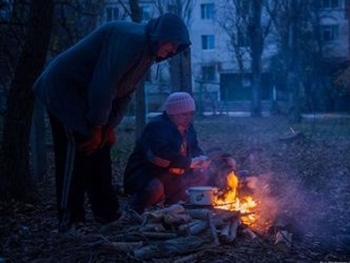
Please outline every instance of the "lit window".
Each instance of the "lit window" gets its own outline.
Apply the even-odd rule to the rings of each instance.
[[[215,80],[215,66],[202,66],[202,80],[212,81]]]
[[[119,8],[117,7],[108,6],[107,8],[106,6],[106,21],[109,22],[114,20],[118,20],[119,16]]]
[[[215,48],[215,39],[214,35],[203,35],[201,36],[202,44],[202,49],[205,50],[210,50]]]
[[[214,3],[209,3],[207,4],[201,4],[201,19],[205,19],[210,20],[208,19],[213,19],[215,14]]]
[[[321,28],[322,39],[325,41],[333,41],[338,39],[339,35],[339,26],[337,25],[322,25]]]

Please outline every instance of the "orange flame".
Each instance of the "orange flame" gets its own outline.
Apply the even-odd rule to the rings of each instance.
[[[227,175],[227,179],[228,191],[223,194],[217,198],[215,206],[224,209],[232,211],[238,211],[242,214],[246,214],[241,217],[242,222],[248,225],[250,225],[254,223],[256,219],[252,209],[258,205],[251,196],[239,197],[237,193],[239,182],[238,178],[233,171]]]

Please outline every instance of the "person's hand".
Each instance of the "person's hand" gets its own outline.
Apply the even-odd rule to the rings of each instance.
[[[109,126],[107,126],[104,131],[102,137],[102,141],[100,145],[100,149],[101,148],[105,145],[107,145],[111,146],[115,144],[117,139],[116,134],[113,128]]]
[[[102,134],[101,136],[102,127],[100,126],[93,126],[91,129],[91,134],[89,138],[79,146],[79,150],[86,154],[86,155],[90,155],[99,148],[100,145],[102,141]]]
[[[201,156],[193,158],[192,159],[190,167],[192,169],[205,169],[209,166],[209,162],[206,157],[207,156]]]

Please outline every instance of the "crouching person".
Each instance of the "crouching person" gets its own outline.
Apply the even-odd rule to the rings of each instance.
[[[194,186],[207,185],[208,179],[205,174],[200,171],[206,168],[207,163],[203,157],[203,152],[198,145],[197,136],[192,122],[195,111],[195,103],[191,95],[185,92],[174,92],[166,100],[164,105],[165,111],[160,115],[152,119],[146,126],[137,142],[135,148],[129,158],[124,175],[124,189],[125,193],[131,195],[130,208],[142,215],[145,209],[161,202],[165,204],[173,204],[181,201],[188,202],[188,197],[185,191],[188,187]]]

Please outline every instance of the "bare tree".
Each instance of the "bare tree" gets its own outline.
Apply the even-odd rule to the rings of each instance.
[[[277,40],[279,44],[280,71],[281,77],[284,81],[283,85],[286,86],[286,90],[289,94],[289,120],[294,123],[301,121],[301,89],[303,88],[308,94],[314,79],[318,82],[317,85],[320,85],[320,77],[314,78],[313,76],[318,75],[320,68],[320,60],[323,56],[322,52],[323,48],[323,43],[319,36],[319,26],[320,22],[319,13],[312,8],[312,1],[306,0],[277,0],[279,12],[272,14],[268,4],[267,9],[272,19],[274,26]]]
[[[258,0],[242,0],[231,0],[225,2],[225,4],[219,7],[220,16],[217,16],[217,22],[222,27],[229,37],[230,41],[229,46],[233,52],[235,57],[234,61],[237,61],[241,76],[249,72],[251,76],[251,89],[252,93],[251,102],[251,117],[258,117],[262,116],[261,107],[261,89],[262,59],[262,55],[265,44],[265,40],[270,33],[271,25],[271,19],[267,16],[265,16],[263,22],[262,20],[264,1]],[[245,64],[246,54],[249,54],[250,60],[250,65]]]
[[[135,106],[136,128],[135,135],[136,139],[141,135],[142,131],[146,124],[146,103],[145,88],[145,84],[143,80],[138,84],[138,88],[136,89],[135,96],[136,101]],[[142,15],[138,0],[129,0],[129,4],[130,8],[132,21],[139,23],[140,23],[142,19]]]
[[[3,174],[0,175],[1,184],[0,194],[2,198],[10,197],[18,199],[25,199],[31,196],[32,192],[32,183],[30,179],[29,150],[29,138],[31,118],[34,102],[34,97],[31,88],[32,85],[40,73],[44,65],[50,37],[54,4],[53,0],[31,0],[28,10],[27,3],[15,3],[13,12],[28,11],[29,17],[29,23],[26,29],[26,34],[18,61],[17,67],[15,68],[14,75],[9,92],[8,103],[8,111],[6,112],[5,119],[2,144],[4,163]]]

